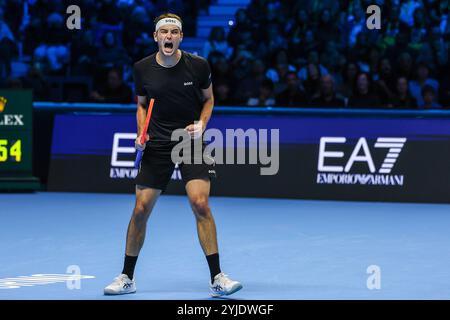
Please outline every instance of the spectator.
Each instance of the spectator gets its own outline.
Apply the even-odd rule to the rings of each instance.
[[[347,59],[345,55],[341,53],[335,57],[335,60],[331,69],[329,74],[332,76],[335,81],[336,89],[340,93],[339,88],[341,88],[343,84],[344,80],[345,66],[346,68],[347,63]]]
[[[109,31],[103,35],[102,42],[103,46],[98,50],[98,64],[103,68],[111,68],[115,66],[119,66],[127,64],[131,62],[127,53],[122,46],[117,43],[116,37],[114,33]]]
[[[219,81],[220,82],[214,83],[213,89],[214,87],[214,103],[219,106],[231,106],[235,103],[234,102],[230,94],[230,88],[227,82],[223,82]]]
[[[307,102],[306,96],[304,91],[300,88],[300,82],[295,72],[288,72],[286,76],[286,80],[287,88],[283,91],[277,95],[276,100],[277,105],[284,107],[298,107],[305,106]]]
[[[233,26],[230,30],[228,36],[228,41],[232,47],[236,47],[240,44],[242,44],[241,39],[241,34],[245,32],[248,32],[253,33],[253,27],[251,22],[247,15],[247,13],[245,9],[240,9],[236,11],[235,18],[235,22]]]
[[[346,48],[348,44],[349,36],[351,27],[352,27],[348,20],[347,13],[346,11],[342,11],[338,13],[338,17],[335,26],[340,32],[337,34],[335,39],[334,39],[339,46],[339,49],[342,50]]]
[[[97,48],[94,43],[93,34],[92,30],[87,30],[80,35],[80,37],[76,38],[73,43],[71,47],[71,69],[73,75],[89,75],[95,67],[95,60],[94,58],[97,52]]]
[[[131,50],[127,52],[131,52],[132,58],[133,61],[137,61],[140,60],[158,50],[157,45],[157,43],[156,43],[151,35],[151,33],[143,31],[135,38],[135,43],[132,50]]]
[[[423,60],[428,62],[429,64],[432,63],[435,65],[435,69],[447,68],[449,61],[449,41],[445,42],[443,38],[440,33],[438,28],[435,28],[432,33],[430,38],[429,46],[430,44],[430,55],[429,60],[423,59]],[[450,28],[450,22],[449,24],[449,30]],[[450,32],[448,34],[450,37]]]
[[[410,94],[409,87],[409,82],[407,78],[403,76],[402,76],[397,79],[397,93],[394,97],[391,102],[388,106],[391,107],[405,109],[413,109],[417,108],[417,102],[415,98]]]
[[[326,75],[321,77],[320,82],[320,92],[311,99],[311,105],[317,107],[330,108],[341,108],[345,107],[345,102],[343,98],[336,94],[334,86],[334,79],[330,75]]]
[[[106,86],[104,86],[98,91],[93,91],[90,96],[93,101],[103,103],[132,103],[132,91],[127,85],[123,83],[122,74],[118,69],[114,68],[108,71]]]
[[[11,73],[11,63],[14,53],[16,49],[14,36],[11,31],[8,25],[4,20],[4,13],[2,8],[0,6],[0,78],[7,78]]]
[[[380,65],[381,55],[380,51],[378,48],[374,47],[370,49],[369,58],[369,67],[368,72],[373,75],[379,73],[379,71],[378,69]]]
[[[34,59],[40,64],[47,74],[54,75],[64,75],[68,63],[70,58],[68,49],[64,44],[56,45],[50,45],[42,44],[35,50],[34,55]]]
[[[339,52],[337,44],[333,41],[328,41],[325,47],[320,56],[320,61],[323,65],[327,72],[333,75],[336,74],[337,70],[338,69],[343,67],[341,59],[342,55]],[[340,75],[339,76],[339,81],[342,82]],[[343,64],[345,64],[345,60]]]
[[[114,0],[102,0],[99,5],[98,8],[97,21],[104,24],[113,25],[118,25],[122,20],[122,12],[117,5],[116,5]]]
[[[350,47],[352,47],[356,45],[357,39],[358,34],[362,32],[366,25],[365,15],[363,10],[359,7],[357,7],[354,11],[354,15],[349,15],[348,19],[350,23],[350,31],[349,38],[348,42]]]
[[[300,36],[299,41],[293,43],[289,42],[288,46],[294,57],[298,57],[295,59],[295,63],[300,64],[305,64],[305,59],[301,57],[307,56],[310,52],[315,51],[319,49],[319,44],[315,38],[314,33],[312,29],[306,29]]]
[[[336,39],[337,31],[333,22],[331,14],[329,10],[328,9],[324,9],[321,14],[320,16],[320,20],[317,29],[317,38],[321,43],[325,43],[332,40]]]
[[[441,106],[436,100],[436,92],[434,87],[430,85],[426,85],[422,88],[423,104],[418,106],[425,109],[430,109],[441,108]]]
[[[253,97],[258,95],[259,89],[263,81],[266,79],[265,74],[265,65],[261,59],[257,59],[253,61],[252,66],[251,73],[239,82],[239,85],[236,86],[235,92],[234,99],[239,102],[244,101],[248,101],[249,98],[253,96]]]
[[[40,17],[36,16],[30,16],[29,21],[25,30],[23,33],[24,40],[22,44],[23,44],[23,54],[31,56],[33,55],[34,51],[44,40],[44,36],[47,30],[43,25],[43,21]]]
[[[3,6],[4,12],[9,13],[3,18],[13,33],[15,39],[20,38],[21,26],[23,22],[22,18],[24,13],[23,10],[24,5],[22,0],[8,0],[5,5],[1,3],[3,1],[0,1],[0,8]]]
[[[425,38],[427,34],[425,29],[415,28],[414,27],[411,31],[409,44],[408,45],[408,49],[416,58],[420,54],[424,55],[424,50],[426,50],[428,45],[424,43],[424,38]]]
[[[417,0],[406,0],[401,4],[400,11],[400,21],[402,22],[409,27],[413,26],[414,22],[414,14],[415,10],[419,8],[421,5],[419,1]]]
[[[380,99],[373,91],[370,78],[368,74],[363,72],[356,77],[355,86],[353,93],[348,102],[348,107],[359,108],[376,108],[381,106]]]
[[[245,49],[245,45],[239,45],[235,50],[232,57],[231,62],[231,69],[232,77],[235,84],[240,83],[249,73],[251,69],[250,64],[251,60],[254,59],[252,53]]]
[[[392,45],[388,46],[385,51],[385,56],[389,58],[392,61],[397,61],[399,57],[399,53],[405,52],[408,48],[410,36],[409,35],[409,30],[399,30],[399,31],[396,35]]]
[[[266,79],[260,84],[258,95],[250,98],[247,102],[248,107],[249,106],[274,106],[275,104],[275,100],[274,96],[273,91],[274,86],[272,81],[268,79]]]
[[[411,79],[412,73],[412,68],[413,62],[411,54],[407,52],[402,52],[404,53],[401,53],[398,59],[398,69],[397,74],[400,76],[406,77],[408,80]]]
[[[319,74],[324,75],[328,74],[328,70],[322,65],[319,62],[319,56],[317,51],[310,51],[308,55],[308,65],[300,69],[299,73],[298,71],[298,76],[301,81],[305,81],[307,79],[309,70],[308,71],[309,65],[313,64],[319,68],[321,73]]]
[[[34,50],[34,60],[41,65],[44,72],[45,73],[53,75],[65,75],[67,66],[68,66],[70,59],[70,54],[68,46],[64,39],[64,35],[60,32],[64,21],[61,15],[56,13],[53,13],[47,18],[48,32],[54,32],[55,36],[49,37],[47,34],[47,39]]]
[[[280,1],[274,0],[276,1],[266,1],[266,2],[263,8],[264,17],[262,21],[261,21],[263,25],[275,24],[279,25],[281,28],[281,24],[283,21],[283,15],[281,1]]]
[[[298,10],[296,16],[288,22],[287,31],[292,35],[291,40],[289,45],[291,45],[295,47],[301,43],[301,38],[302,40],[303,36],[307,30],[308,24],[308,16],[306,11],[304,10]]]
[[[428,66],[424,63],[420,63],[417,65],[416,80],[410,82],[410,92],[412,96],[416,99],[418,106],[422,106],[424,104],[424,100],[422,94],[422,90],[426,84],[433,87],[435,95],[439,89],[439,85],[438,81],[429,77],[429,70]]]
[[[303,82],[303,86],[305,90],[307,97],[311,97],[319,93],[320,81],[320,79],[321,75],[320,70],[317,66],[317,65],[311,63],[309,64],[308,64],[306,69],[307,71],[307,76],[305,80]]]
[[[224,55],[226,59],[229,59],[232,53],[232,48],[228,44],[226,40],[224,28],[215,26],[211,30],[208,41],[205,44],[203,50],[203,57],[208,58],[209,54],[214,51],[220,52]]]
[[[210,56],[209,57],[210,62],[212,71],[212,77],[213,83],[224,82],[228,84],[231,88],[231,80],[230,82],[231,73],[230,66],[227,60],[221,53],[217,52],[212,52]]]
[[[137,43],[140,47],[145,42],[147,37],[153,42],[154,46],[150,49],[157,49],[157,45],[155,43],[153,39],[152,30],[149,29],[149,27],[152,23],[151,17],[143,5],[139,5],[131,9],[130,15],[125,18],[124,23],[124,29],[125,31],[122,36],[123,41],[123,45],[127,50],[128,54],[132,56],[134,60],[132,61],[141,60],[144,56],[138,55],[142,52],[139,52],[141,48],[134,48]],[[143,35],[143,33],[147,33],[147,35]],[[146,46],[149,44],[145,43],[144,45]]]
[[[342,83],[339,84],[337,88],[337,92],[338,92],[345,97],[349,97],[352,96],[354,87],[354,83],[356,82],[356,77],[359,73],[359,69],[356,63],[352,62],[348,62],[344,70],[344,73],[342,77],[343,79]]]
[[[275,57],[272,65],[273,67],[268,69],[266,73],[266,77],[270,79],[275,83],[280,83],[288,71],[295,72],[296,70],[294,66],[289,63],[288,50],[284,49],[280,49],[275,52]]]
[[[356,44],[352,49],[349,55],[351,59],[357,63],[360,70],[365,72],[369,72],[369,67],[368,62],[370,58],[370,53],[373,44],[369,40],[368,33],[362,32],[358,34]]]
[[[277,50],[283,48],[287,49],[287,42],[283,35],[280,31],[280,27],[276,24],[272,24],[268,26],[267,32],[264,41],[261,41],[257,48],[257,52],[259,57],[263,57],[267,59]]]
[[[394,90],[396,83],[391,64],[389,58],[384,58],[380,60],[379,73],[374,76],[375,81],[376,79],[375,91],[380,98],[380,101],[383,106],[387,106],[389,102],[393,99],[395,94]]]

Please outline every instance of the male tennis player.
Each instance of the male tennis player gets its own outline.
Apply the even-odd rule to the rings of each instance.
[[[207,60],[180,50],[179,45],[183,38],[181,17],[168,13],[155,18],[154,40],[158,43],[159,51],[135,63],[134,68],[134,76],[137,99],[137,120],[138,136],[135,147],[140,150],[145,149],[136,182],[136,204],[128,228],[124,266],[121,274],[103,290],[105,294],[120,294],[135,293],[136,287],[133,275],[137,259],[144,242],[147,220],[161,192],[165,190],[175,166],[171,158],[171,150],[177,142],[171,141],[171,133],[177,129],[184,129],[191,135],[192,139],[201,138],[212,113],[214,99],[213,98],[210,69]],[[229,295],[241,289],[243,285],[230,279],[220,268],[215,222],[208,204],[210,188],[210,174],[215,174],[214,168],[203,161],[201,164],[180,163],[180,170],[191,206],[196,218],[198,237],[210,269],[210,290],[212,296],[220,296]],[[155,99],[148,132],[142,132],[145,125],[147,104],[150,98]],[[142,145],[139,143],[141,135],[145,135],[146,144]]]

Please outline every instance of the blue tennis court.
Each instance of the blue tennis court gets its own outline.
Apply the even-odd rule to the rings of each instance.
[[[450,299],[450,293],[450,233],[450,205],[427,204],[291,200],[212,197],[210,203],[217,224],[222,270],[243,284],[244,288],[229,298],[238,299]],[[0,299],[208,299],[208,267],[197,238],[194,218],[186,197],[165,195],[160,198],[150,218],[146,241],[139,257],[135,275],[138,290],[136,294],[114,297],[103,296],[103,289],[122,269],[126,229],[134,203],[134,195],[79,193],[45,193],[0,194],[1,210]],[[379,289],[368,290],[368,266],[378,267]],[[68,266],[77,266],[81,272],[79,289],[70,286]]]

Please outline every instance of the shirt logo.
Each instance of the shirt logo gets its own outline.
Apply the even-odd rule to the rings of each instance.
[[[184,82],[184,86],[192,86],[193,84],[192,80],[191,82]]]

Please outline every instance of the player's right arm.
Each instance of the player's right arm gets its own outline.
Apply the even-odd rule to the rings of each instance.
[[[146,143],[149,139],[149,135],[148,134],[143,132],[145,124],[146,117],[147,111],[147,100],[146,96],[137,96],[137,110],[136,114],[137,120],[137,137],[135,141],[135,143],[136,149],[140,150],[144,150],[145,148],[145,144],[143,145],[140,144],[140,139],[143,134],[145,134],[145,139]]]

